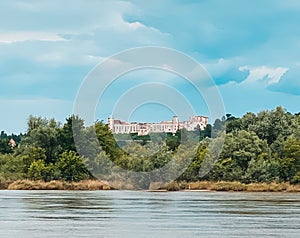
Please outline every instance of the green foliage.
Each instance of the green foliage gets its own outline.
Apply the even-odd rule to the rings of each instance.
[[[275,181],[278,182],[279,180],[280,170],[280,166],[279,161],[274,160],[270,160],[267,155],[261,154],[258,159],[254,159],[250,161],[249,165],[243,176],[242,181],[243,182],[249,183],[256,182],[271,182]]]
[[[175,133],[178,135],[172,135],[172,133],[167,133],[167,137],[166,144],[170,150],[171,149],[173,151],[177,149],[180,144],[181,138],[181,133],[179,132]]]
[[[262,182],[285,182],[300,183],[300,114],[293,115],[282,108],[278,107],[270,111],[263,111],[256,114],[249,112],[239,119],[228,114],[202,130],[198,127],[195,131],[178,130],[175,134],[169,133],[153,133],[147,136],[129,135],[113,135],[108,126],[101,121],[89,127],[84,127],[84,121],[75,115],[70,116],[63,125],[52,119],[30,116],[28,120],[28,127],[26,135],[7,135],[3,130],[0,134],[0,177],[9,180],[13,180],[25,178],[48,181],[55,179],[70,181],[77,181],[95,176],[102,179],[109,180],[118,174],[122,177],[122,170],[136,172],[147,172],[158,170],[166,165],[169,165],[164,172],[159,172],[150,180],[159,181],[165,181],[185,165],[189,165],[177,180],[193,181],[202,180],[221,181],[239,181],[247,183]],[[125,178],[137,183],[140,188],[147,188],[151,177],[138,173],[130,178]],[[218,148],[222,141],[221,134],[226,132],[225,141],[220,154],[218,154]],[[14,140],[17,145],[14,149],[9,144],[10,139]],[[194,148],[195,144],[198,148],[196,152]]]
[[[51,163],[55,162],[56,156],[60,149],[60,147],[58,141],[59,123],[58,123],[53,119],[47,120],[46,118],[36,117],[30,116],[28,120],[28,130],[27,134],[23,140],[22,139],[22,143],[45,149],[46,159],[46,163]]]
[[[282,175],[281,175],[284,180],[289,180],[298,181],[298,178],[300,170],[300,139],[299,139],[294,136],[291,136],[285,141],[284,146],[283,158],[281,159]]]
[[[88,158],[86,161],[87,167],[91,174],[96,177],[104,180],[105,179],[112,173],[113,164],[110,159],[108,155],[104,152],[106,151],[102,151],[94,158]]]
[[[0,175],[3,175],[0,177],[3,177],[8,180],[16,180],[21,179],[26,177],[26,175],[23,171],[24,166],[23,159],[21,156],[15,156],[11,154],[7,154],[5,155],[0,155]]]
[[[1,131],[0,136],[0,154],[7,154],[12,153],[15,146],[11,145],[10,142],[11,138],[16,144],[16,147],[19,144],[23,135],[22,134],[18,135],[13,134],[9,135],[8,135],[3,131]]]
[[[225,143],[223,147],[222,152],[217,162],[207,178],[213,180],[230,180],[228,181],[238,180],[244,182],[260,182],[283,181],[298,181],[297,175],[300,170],[300,151],[299,140],[297,136],[299,132],[300,121],[298,115],[293,115],[287,112],[282,107],[278,107],[271,111],[263,111],[257,114],[249,113],[245,114],[242,118],[228,117],[225,123],[227,133]],[[222,127],[222,120],[216,120],[213,128],[220,130]]]
[[[94,126],[95,132],[96,130],[96,134],[98,141],[98,142],[101,147],[106,153],[106,154],[110,156],[110,157],[113,161],[115,160],[122,155],[122,151],[116,146],[116,142],[113,135],[108,126],[101,121],[102,122],[96,122]]]
[[[29,167],[28,171],[28,175],[29,179],[36,180],[43,180],[47,171],[46,169],[46,165],[44,161],[42,160],[36,160],[38,161],[33,161]]]
[[[12,149],[10,145],[9,146],[9,141],[11,141],[7,138],[2,138],[4,139],[0,139],[0,154],[5,154],[12,153],[13,150]]]
[[[58,137],[58,143],[61,147],[62,152],[63,151],[77,151],[74,140],[74,135],[80,137],[85,138],[83,134],[84,132],[84,121],[77,116],[73,115],[66,119],[66,123],[64,124],[62,128],[59,129],[57,137]]]
[[[200,129],[199,132],[199,139],[200,141],[206,138],[211,138],[212,136],[212,127],[209,123],[202,132]]]
[[[258,113],[257,116],[251,113],[246,114],[242,119],[242,129],[252,131],[256,133],[262,140],[266,140],[269,146],[270,145],[275,142],[277,138],[281,136],[285,139],[292,134],[296,126],[293,119],[293,115],[287,112],[281,107],[277,107],[277,108],[271,111],[263,111]]]
[[[56,167],[60,172],[60,179],[67,181],[78,181],[90,178],[90,174],[82,158],[72,151],[68,151],[70,152],[65,152],[61,154],[61,155],[58,159],[55,165]]]

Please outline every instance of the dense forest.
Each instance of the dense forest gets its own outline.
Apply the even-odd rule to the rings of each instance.
[[[52,119],[30,116],[28,120],[26,133],[18,135],[8,135],[2,130],[0,137],[0,181],[13,181],[23,179],[51,181],[52,180],[77,181],[98,178],[109,181],[117,178],[126,182],[133,181],[140,188],[148,188],[150,180],[156,180],[148,176],[157,176],[157,181],[161,181],[163,177],[168,177],[168,173],[179,164],[188,164],[187,168],[177,177],[177,181],[197,181],[201,180],[216,181],[239,181],[244,183],[267,182],[281,182],[300,183],[300,114],[290,114],[280,106],[273,110],[260,112],[256,114],[248,112],[242,118],[237,118],[229,114],[209,125],[202,131],[198,128],[191,132],[183,129],[174,134],[151,134],[147,136],[127,135],[113,135],[106,124],[101,121],[97,121],[91,126],[85,126],[84,121],[77,116],[72,115],[62,124]],[[177,164],[173,165],[159,174],[139,173],[143,175],[122,178],[122,171],[145,172],[157,170],[168,164],[172,160],[176,160]],[[216,154],[213,150],[223,136],[222,150],[213,158]],[[206,166],[206,172],[203,174],[203,163],[205,159]],[[207,166],[210,157],[211,163]],[[124,177],[129,175],[124,172]],[[196,145],[195,150],[191,147]]]

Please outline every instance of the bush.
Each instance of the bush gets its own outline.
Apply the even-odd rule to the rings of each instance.
[[[68,151],[70,152],[64,152],[59,158],[55,165],[55,166],[60,172],[60,179],[67,181],[78,181],[88,179],[91,177],[89,172],[82,158],[72,151]]]
[[[30,166],[28,170],[28,178],[34,180],[44,180],[47,171],[46,170],[46,166],[43,160],[36,160],[38,161],[33,161]]]

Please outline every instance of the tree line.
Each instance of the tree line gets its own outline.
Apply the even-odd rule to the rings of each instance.
[[[149,182],[155,180],[159,181],[167,177],[180,166],[186,164],[188,165],[176,180],[181,181],[196,181],[200,180],[219,181],[240,181],[244,183],[263,182],[283,182],[300,183],[300,115],[290,113],[281,107],[275,109],[263,111],[257,114],[247,113],[239,119],[229,114],[209,125],[202,131],[198,128],[191,132],[183,129],[174,134],[166,133],[151,134],[141,137],[135,134],[127,135],[113,135],[106,124],[102,121],[97,121],[91,126],[85,126],[83,120],[77,116],[72,115],[62,124],[53,119],[30,116],[27,123],[27,130],[25,134],[15,135],[8,135],[2,131],[0,137],[0,180],[12,181],[22,179],[42,180],[47,181],[54,180],[77,181],[94,178],[100,178],[108,181],[118,176],[122,178],[123,171],[146,172],[157,170],[170,163],[168,169],[154,175],[148,174],[126,178],[127,183],[130,179],[141,188],[148,188]],[[216,153],[216,149],[221,137],[224,139],[220,153]],[[12,147],[10,143],[11,138],[15,141],[16,146]],[[205,166],[207,171],[201,174]]]

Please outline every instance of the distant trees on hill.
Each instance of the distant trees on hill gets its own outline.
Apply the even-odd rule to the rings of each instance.
[[[282,107],[269,111],[263,111],[256,114],[248,112],[242,118],[237,118],[229,114],[209,125],[202,131],[198,128],[192,132],[181,130],[174,134],[151,134],[146,137],[140,137],[136,135],[113,135],[106,124],[101,121],[89,127],[84,126],[84,121],[77,116],[72,115],[62,124],[52,119],[29,116],[26,133],[18,135],[8,135],[2,131],[0,135],[0,179],[5,180],[28,179],[49,181],[54,180],[78,181],[84,179],[99,177],[110,180],[119,168],[132,171],[146,172],[161,168],[173,159],[182,164],[187,157],[193,157],[185,172],[177,179],[188,181],[206,180],[215,181],[223,180],[228,181],[239,181],[247,183],[257,182],[288,181],[294,183],[300,183],[300,115],[287,112]],[[218,143],[219,138],[222,133],[226,133],[223,147],[217,159],[212,161],[211,167],[203,176],[199,177],[199,171],[203,166],[203,161],[210,154],[214,154],[214,144]],[[142,188],[147,188],[147,178],[138,177],[139,181],[135,181]],[[197,143],[197,151],[193,152],[186,141]],[[17,146],[13,147],[9,144],[12,138]],[[76,140],[77,148],[74,142],[74,135]],[[138,178],[128,178],[133,180]]]

